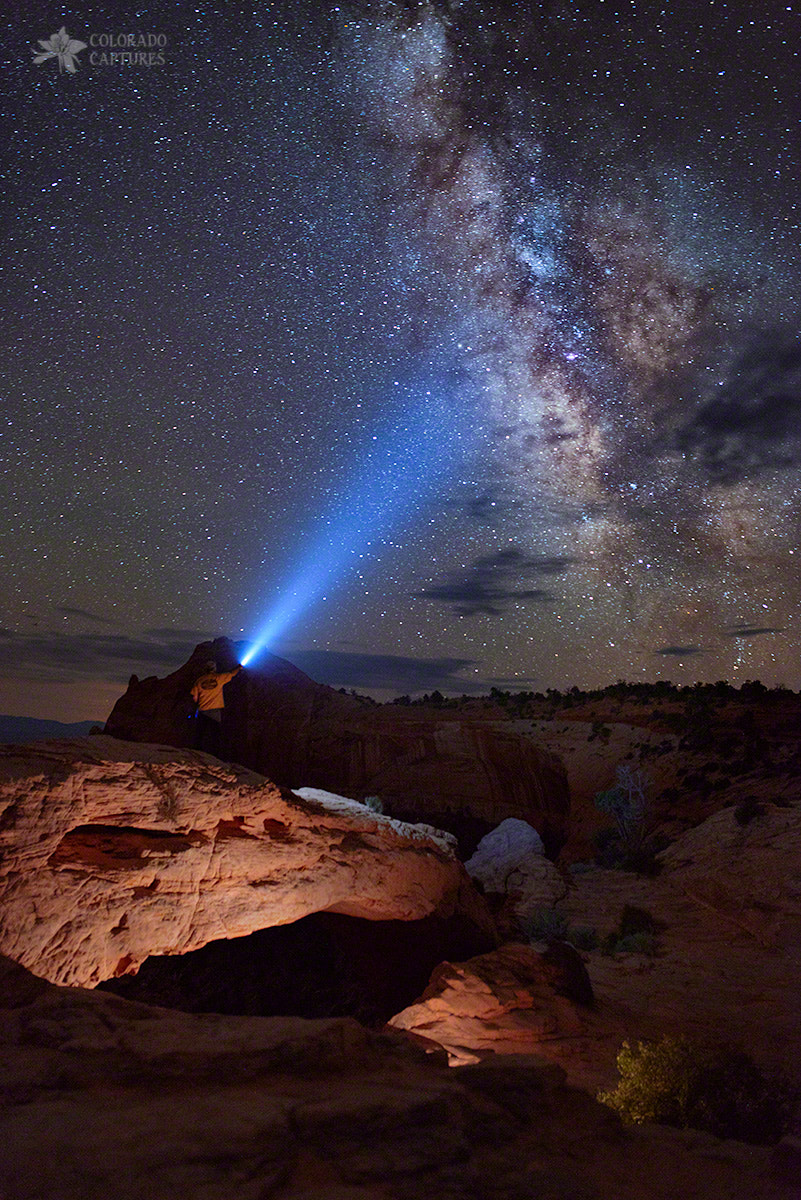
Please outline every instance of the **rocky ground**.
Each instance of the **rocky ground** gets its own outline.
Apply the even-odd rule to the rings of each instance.
[[[662,855],[663,869],[655,878],[641,878],[626,872],[595,869],[575,875],[566,898],[560,904],[572,924],[596,928],[602,935],[616,927],[627,903],[651,913],[658,926],[655,953],[605,955],[596,950],[585,955],[596,992],[627,1007],[629,1036],[656,1036],[665,1032],[701,1037],[716,1036],[740,1043],[761,1063],[791,1074],[801,1086],[801,1024],[798,1019],[798,997],[801,991],[801,806],[795,803],[789,808],[769,804],[745,825],[740,825],[732,808],[723,809],[680,838]],[[596,1070],[602,1068],[602,1053],[594,1063]]]
[[[660,701],[657,707],[608,698],[565,708],[476,704],[433,714],[428,737],[425,710],[383,718],[379,740],[351,697],[344,718],[360,778],[385,776],[416,812],[425,806],[419,782],[453,773],[437,802],[444,816],[471,772],[484,779],[474,827],[509,817],[464,867],[454,837],[319,791],[296,791],[193,750],[92,738],[0,750],[0,993],[0,1197],[4,1200],[228,1200],[359,1200],[437,1196],[483,1200],[710,1197],[714,1200],[801,1200],[801,1129],[767,1149],[653,1126],[626,1130],[594,1094],[616,1082],[615,1057],[622,1042],[673,1034],[733,1041],[801,1087],[801,855],[801,762],[797,697],[778,697],[760,704]],[[598,867],[593,837],[607,820],[592,803],[624,762],[649,778],[649,834],[662,838],[654,875]],[[128,690],[126,704],[159,702],[168,729],[175,699],[147,681]],[[340,701],[302,682],[295,697],[308,711],[339,712]],[[651,932],[635,950],[619,945],[621,925],[634,908]],[[516,761],[530,783],[499,807],[496,799]],[[552,932],[530,945],[523,935],[544,914]],[[241,692],[242,705],[281,681],[276,675]],[[292,753],[313,756],[308,726]],[[121,994],[70,986],[99,982]]]
[[[51,986],[5,960],[0,964],[0,1086],[0,1187],[5,1200],[228,1200],[412,1200],[432,1196],[463,1200],[587,1200],[602,1195],[624,1200],[674,1200],[678,1196],[711,1200],[779,1200],[792,1194],[777,1173],[774,1151],[658,1127],[625,1130],[612,1112],[566,1082],[560,1069],[531,1056],[494,1057],[456,1071],[399,1036],[370,1032],[351,1019],[315,1021],[182,1014],[130,1003],[105,993]]]

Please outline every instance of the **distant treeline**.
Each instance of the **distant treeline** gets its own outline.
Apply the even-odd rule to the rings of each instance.
[[[723,680],[712,683],[697,682],[692,685],[676,685],[669,681],[658,681],[653,683],[631,682],[620,680],[601,689],[583,690],[575,686],[564,692],[549,687],[545,692],[525,691],[507,691],[494,687],[485,696],[446,697],[438,690],[415,699],[406,694],[392,700],[394,705],[411,706],[429,705],[452,708],[484,702],[519,709],[532,705],[548,705],[555,709],[567,709],[610,699],[617,701],[632,701],[651,704],[657,701],[737,701],[750,703],[756,700],[780,699],[797,694],[782,684],[770,689],[759,680],[746,680],[739,688]]]

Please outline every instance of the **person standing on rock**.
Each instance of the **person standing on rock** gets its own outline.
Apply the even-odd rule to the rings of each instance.
[[[218,672],[215,661],[209,660],[204,665],[203,670],[193,686],[191,696],[197,707],[195,714],[197,721],[196,748],[218,756],[220,752],[222,739],[222,713],[224,706],[223,690],[225,685],[243,669],[240,664],[230,672]]]

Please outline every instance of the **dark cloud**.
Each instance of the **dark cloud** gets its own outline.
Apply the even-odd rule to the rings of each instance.
[[[801,462],[801,342],[782,343],[774,342],[750,348],[743,353],[726,380],[703,402],[691,421],[678,430],[675,441],[678,449],[698,460],[713,481],[728,485],[771,469],[797,467]]]
[[[219,630],[215,631],[196,629],[149,628],[143,631],[143,637],[162,643],[165,647],[183,651],[184,647],[189,647],[187,653],[191,653],[198,643],[214,640],[221,637],[227,637],[231,635]]]
[[[12,634],[0,641],[0,670],[5,676],[47,682],[73,682],[101,680],[126,683],[131,673],[142,675],[171,673],[188,659],[198,642],[208,640],[211,635],[199,636],[195,631],[163,630],[160,637],[149,631],[140,636],[94,633],[67,635],[58,633]]]
[[[424,659],[392,655],[319,650],[291,651],[282,654],[314,679],[331,686],[380,690],[401,694],[435,690],[461,693],[475,688],[475,684],[463,679],[459,673],[474,664],[473,660],[448,657]]]
[[[749,638],[758,636],[762,634],[775,633],[783,632],[781,628],[775,627],[764,627],[744,625],[738,625],[726,631],[725,636],[733,638]]]
[[[671,656],[682,658],[703,653],[701,648],[694,645],[688,646],[669,646],[663,647],[655,651],[656,655]]]
[[[527,579],[540,576],[555,576],[564,573],[575,560],[567,557],[531,556],[516,548],[512,547],[479,558],[464,571],[448,573],[443,583],[432,585],[414,597],[438,601],[452,607],[456,613],[467,616],[479,614],[498,615],[511,604],[523,601],[542,602],[552,601],[554,597],[544,589],[520,586]]]
[[[103,617],[88,610],[77,607],[66,606],[57,606],[56,611],[67,617],[77,617],[97,624],[114,626],[120,623],[114,619]]]
[[[490,687],[497,687],[505,690],[518,691],[531,691],[538,682],[535,678],[521,677],[493,677],[485,680],[485,690]]]
[[[470,520],[480,525],[493,526],[497,525],[501,517],[505,515],[511,506],[510,498],[501,486],[492,483],[472,494],[466,496],[463,490],[452,498],[443,501],[443,508],[455,510],[464,515]]]
[[[138,636],[92,633],[73,635],[54,633],[24,635],[8,632],[6,640],[0,640],[0,671],[7,677],[53,683],[99,681],[126,684],[131,674],[164,676],[176,670],[188,660],[198,643],[212,640],[220,634],[197,630],[151,629]],[[474,660],[450,657],[426,659],[345,651],[306,650],[279,652],[317,681],[338,687],[385,691],[393,694],[414,693],[437,689],[459,693],[480,690],[484,686],[462,678],[460,672],[474,665]]]

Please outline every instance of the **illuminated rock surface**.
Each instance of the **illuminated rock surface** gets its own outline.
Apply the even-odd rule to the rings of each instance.
[[[445,835],[401,823],[342,798],[303,799],[246,770],[195,752],[126,743],[103,736],[0,749],[0,951],[54,982],[87,985],[136,969],[149,955],[183,954],[220,939],[235,938],[323,911],[382,921],[412,921],[434,914],[444,919],[458,913],[491,937],[491,923]]]
[[[101,992],[55,987],[0,959],[0,1193],[5,1200],[221,1200],[417,1200],[424,1196],[459,1200],[586,1199],[602,1195],[621,1200],[736,1200],[778,1200],[791,1194],[771,1174],[772,1151],[656,1127],[624,1131],[612,1113],[566,1083],[560,1069],[531,1056],[508,1056],[452,1071],[398,1035],[376,1034],[345,1018],[320,1021],[182,1014],[131,1003]]]
[[[609,1010],[601,1017],[593,1011],[592,987],[580,954],[571,946],[557,942],[542,954],[527,945],[512,943],[462,963],[445,962],[436,968],[422,998],[391,1019],[392,1026],[425,1037],[446,1049],[453,1065],[477,1061],[491,1054],[537,1053],[571,1070],[583,1082],[583,1068],[597,1056],[597,1042],[609,1040],[617,1049],[625,1023]]]
[[[471,851],[482,836],[509,816],[525,819],[540,832],[549,853],[555,854],[568,836],[570,803],[565,771],[561,761],[514,730],[498,728],[451,710],[373,704],[317,683],[284,659],[267,654],[226,685],[221,756],[244,764],[287,787],[311,786],[359,798],[379,794],[387,811],[404,820],[426,822],[458,834],[463,845]],[[182,746],[190,745],[193,731],[189,693],[201,663],[213,655],[222,671],[235,665],[235,650],[226,638],[199,646],[188,663],[167,677],[132,681],[109,717],[105,732],[124,739]]]

